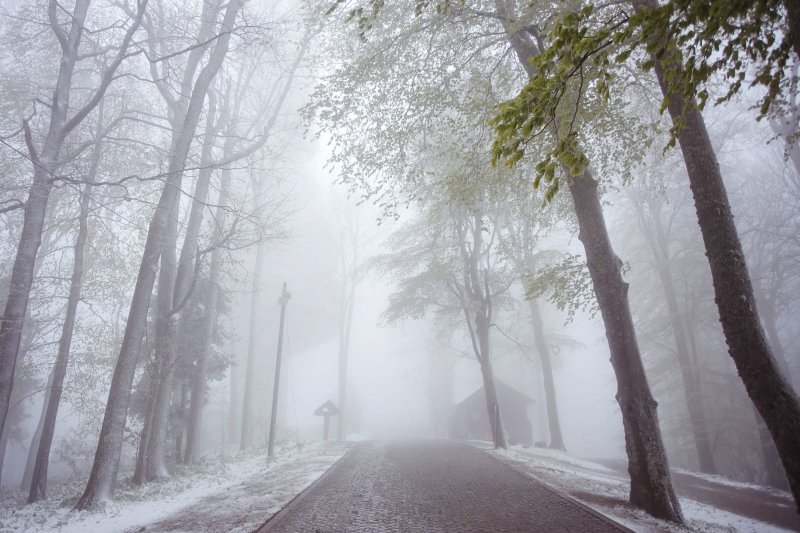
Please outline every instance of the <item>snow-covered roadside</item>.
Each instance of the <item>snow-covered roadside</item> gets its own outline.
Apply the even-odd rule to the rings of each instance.
[[[598,464],[572,457],[565,453],[547,449],[512,447],[507,450],[495,450],[481,443],[472,442],[504,461],[561,492],[568,494],[582,503],[635,531],[645,532],[656,531],[682,532],[687,530],[710,532],[734,531],[749,532],[770,532],[789,531],[770,524],[722,510],[711,505],[683,497],[679,498],[688,525],[688,529],[654,518],[628,504],[629,480],[614,470]],[[723,485],[734,489],[741,484],[727,480]],[[751,490],[754,486],[766,493],[775,492],[763,487],[747,485]]]
[[[0,500],[0,532],[40,531],[79,532],[117,532],[141,528],[166,520],[182,511],[196,515],[192,510],[206,499],[215,498],[219,501],[233,498],[238,505],[220,504],[218,510],[244,514],[240,520],[243,530],[250,530],[266,520],[270,513],[278,510],[322,474],[349,449],[344,445],[332,443],[325,443],[280,448],[274,460],[268,463],[263,449],[221,458],[210,458],[191,468],[183,468],[167,479],[142,486],[125,485],[117,491],[115,501],[107,503],[102,510],[91,512],[75,512],[71,510],[82,488],[79,483],[55,488],[46,500],[27,506],[20,494]],[[239,490],[239,486],[250,484],[281,488],[275,491],[265,490],[260,493]],[[234,530],[229,519],[238,517],[216,516],[220,520],[225,520],[222,530]],[[264,499],[261,506],[254,505],[253,499]],[[221,530],[212,525],[208,523],[210,530]]]

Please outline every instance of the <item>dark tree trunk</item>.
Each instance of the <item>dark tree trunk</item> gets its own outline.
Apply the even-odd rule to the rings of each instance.
[[[46,399],[47,406],[41,436],[38,443],[37,451],[28,498],[28,504],[45,498],[49,458],[63,386],[66,375],[75,321],[82,288],[84,253],[88,235],[88,226],[89,204],[91,200],[91,184],[83,188],[80,204],[79,230],[74,249],[74,261],[66,312],[56,361],[54,366],[51,389]],[[100,160],[99,146],[96,146],[90,176],[94,177]]]
[[[623,281],[620,270],[622,263],[613,251],[607,232],[595,181],[587,169],[583,175],[569,179],[569,187],[579,224],[579,238],[584,246],[592,282],[605,327],[618,388],[616,396],[622,415],[631,482],[630,501],[656,517],[681,523],[683,519],[678,501],[672,486],[668,464],[657,416],[657,403],[652,397],[640,356],[628,300],[628,284]]]
[[[783,490],[789,490],[790,488],[779,454],[771,435],[762,417],[754,405],[753,410],[763,464],[766,483],[770,486]]]
[[[756,293],[759,312],[766,335],[774,357],[779,368],[789,380],[791,385],[792,377],[784,346],[781,340],[778,330],[777,312],[775,302],[784,285],[776,280],[768,296],[765,291],[760,291],[756,288]]]
[[[795,59],[800,59],[800,1],[796,0],[783,0],[783,4],[787,12],[789,39],[792,48],[797,56]]]
[[[538,304],[535,300],[529,300],[529,304],[534,332],[535,341],[541,364],[545,396],[548,418],[548,423],[550,438],[549,447],[553,449],[565,450],[560,424],[558,412],[555,386],[551,358],[551,352],[545,340],[543,323]]]
[[[476,323],[475,330],[481,353],[479,360],[484,388],[488,415],[489,419],[495,448],[507,449],[508,445],[502,420],[502,414],[497,395],[490,354],[489,333],[489,321],[483,312],[479,311],[476,314]]]
[[[668,99],[668,109],[673,121],[683,122],[684,126],[679,132],[678,139],[688,173],[699,224],[711,270],[716,303],[729,351],[749,395],[768,428],[777,448],[793,493],[796,505],[800,511],[800,403],[797,396],[779,369],[766,338],[758,314],[752,285],[719,166],[703,118],[694,101],[685,101],[680,90],[671,95],[663,63],[656,61],[655,70],[663,93]],[[638,7],[652,7],[654,2],[648,0],[637,2]]]
[[[602,315],[618,388],[616,397],[621,409],[631,481],[630,502],[654,516],[683,524],[681,509],[673,488],[657,415],[657,403],[652,397],[642,363],[628,301],[628,284],[623,281],[620,270],[621,262],[614,252],[609,240],[595,180],[587,168],[582,175],[569,179],[569,187],[579,224],[579,238],[584,246],[595,295]],[[512,6],[502,0],[496,0],[495,4],[505,28],[508,40],[515,52],[520,64],[529,76],[535,75],[535,68],[529,60],[540,53],[531,35],[519,29],[510,15]]]

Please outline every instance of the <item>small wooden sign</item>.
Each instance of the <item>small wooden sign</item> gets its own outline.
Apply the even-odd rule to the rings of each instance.
[[[331,400],[327,400],[315,410],[314,414],[317,416],[324,416],[324,440],[327,441],[329,434],[329,421],[331,416],[335,416],[339,413],[339,409]]]

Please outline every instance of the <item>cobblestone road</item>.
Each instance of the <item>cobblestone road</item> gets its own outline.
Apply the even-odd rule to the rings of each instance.
[[[449,441],[363,443],[341,460],[318,482],[270,520],[260,531],[287,532],[422,532],[451,531],[456,532],[625,531],[615,525],[483,452],[466,444]]]

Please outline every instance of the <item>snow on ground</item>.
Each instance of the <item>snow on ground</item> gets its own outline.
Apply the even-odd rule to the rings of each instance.
[[[769,532],[790,531],[768,523],[753,519],[720,509],[712,505],[684,497],[679,497],[688,529],[656,519],[628,503],[629,481],[626,476],[608,467],[573,457],[563,452],[554,450],[513,446],[507,450],[495,450],[485,443],[473,441],[472,444],[485,449],[513,467],[541,481],[560,492],[568,494],[582,503],[637,532],[667,531],[672,532],[697,531],[712,532]],[[718,482],[720,486],[729,490],[744,489],[758,489],[767,494],[776,494],[774,490],[756,485],[739,483],[723,478],[725,482],[719,482],[720,476],[702,476],[708,482]]]
[[[63,533],[141,531],[251,531],[265,521],[323,473],[347,451],[347,445],[331,443],[319,443],[310,445],[299,444],[279,449],[274,459],[268,463],[264,449],[225,457],[208,458],[193,467],[182,467],[171,477],[141,486],[126,485],[117,490],[114,502],[109,502],[100,510],[89,512],[76,512],[72,509],[83,487],[79,483],[53,488],[47,500],[27,505],[22,494],[5,495],[0,502],[0,532],[58,531]]]

